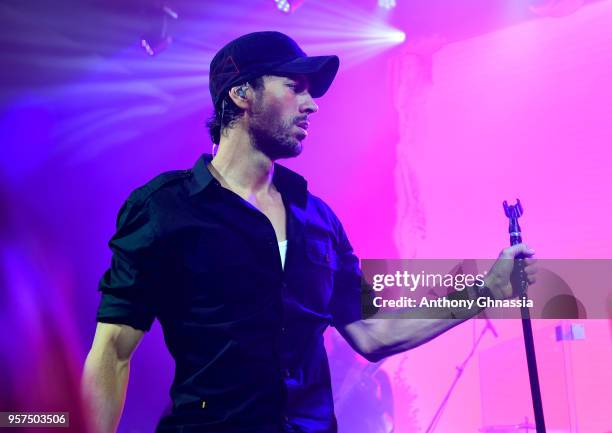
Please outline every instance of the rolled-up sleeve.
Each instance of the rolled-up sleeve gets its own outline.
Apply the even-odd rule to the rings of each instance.
[[[345,325],[368,317],[374,313],[369,307],[373,304],[369,301],[372,295],[371,287],[367,285],[360,268],[359,260],[355,254],[341,223],[336,218],[336,250],[338,267],[334,274],[334,284],[332,297],[330,303],[330,310],[332,317],[332,326],[337,327],[341,327]]]
[[[143,200],[137,190],[128,199],[119,211],[115,233],[109,242],[112,253],[111,265],[101,278],[98,289],[102,295],[97,314],[97,322],[125,324],[148,332],[156,316],[157,285],[159,284],[159,265],[156,251],[158,230],[156,228],[154,216],[150,208],[150,200]]]

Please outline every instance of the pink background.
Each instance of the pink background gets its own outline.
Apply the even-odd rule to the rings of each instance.
[[[149,59],[138,48],[138,36],[149,24],[120,2],[95,11],[66,2],[38,6],[17,3],[0,6],[7,31],[2,40],[6,76],[2,81],[0,187],[0,320],[2,340],[0,410],[73,408],[79,372],[93,336],[97,281],[111,259],[106,244],[113,231],[115,214],[129,192],[163,170],[191,167],[198,155],[211,147],[203,121],[211,112],[207,87],[208,61],[221,44],[250,30],[282,30],[298,40],[309,54],[338,53],[343,66],[331,90],[320,101],[302,157],[285,163],[307,177],[311,191],[325,199],[339,215],[359,256],[367,258],[493,258],[508,242],[501,201],[520,198],[526,210],[521,222],[525,238],[541,258],[612,258],[611,196],[612,130],[612,1],[577,1],[553,1],[534,12],[527,1],[401,2],[388,13],[377,8],[375,1],[336,2],[309,0],[288,17],[274,10],[273,1],[188,1],[176,6],[182,17],[176,22],[173,46]],[[548,431],[612,432],[612,339],[610,321],[583,321],[587,339],[562,344],[552,340],[555,323],[535,322]],[[486,425],[520,423],[530,409],[519,322],[497,321],[498,339],[487,333],[451,397],[436,432],[474,432]],[[484,323],[472,321],[461,325],[422,347],[387,360],[382,367],[393,381],[396,432],[423,432]],[[136,352],[121,433],[150,432],[168,400],[172,368],[157,324]],[[405,44],[392,43],[387,37],[400,29],[407,35]],[[575,412],[579,430],[569,424]],[[349,419],[339,418],[341,431]]]

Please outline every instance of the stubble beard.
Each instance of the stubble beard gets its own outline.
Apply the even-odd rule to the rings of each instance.
[[[288,122],[282,121],[278,112],[271,107],[266,109],[260,104],[256,103],[253,109],[253,113],[249,127],[249,133],[253,146],[267,156],[273,161],[279,159],[296,157],[302,152],[302,142],[291,132],[294,125],[294,121]]]

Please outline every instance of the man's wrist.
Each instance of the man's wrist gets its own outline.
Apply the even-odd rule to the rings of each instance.
[[[479,307],[476,301],[478,298],[491,296],[491,290],[484,284],[480,285],[476,284],[459,291],[455,291],[447,296],[447,299],[452,300],[470,301],[471,308],[466,308],[460,307],[454,308],[450,308],[451,317],[455,319],[468,319],[475,316],[485,309],[483,307]]]
[[[468,290],[470,294],[470,299],[474,299],[475,300],[482,297],[491,297],[492,293],[488,285],[487,286],[484,282],[481,284],[475,284],[472,286],[468,287],[467,291]]]

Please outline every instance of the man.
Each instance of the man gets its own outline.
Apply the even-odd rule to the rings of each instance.
[[[337,56],[308,57],[291,38],[277,32],[259,32],[242,36],[222,48],[211,61],[209,84],[216,114],[209,126],[218,151],[213,158],[205,154],[191,170],[164,173],[133,192],[119,213],[117,231],[109,243],[113,252],[112,265],[101,280],[102,301],[97,314],[98,328],[85,365],[84,387],[98,430],[105,433],[115,431],[121,414],[128,379],[130,356],[156,317],[160,321],[169,351],[177,364],[171,392],[173,403],[172,413],[160,421],[157,432],[336,432],[328,365],[322,335],[328,325],[335,326],[356,351],[372,361],[418,346],[477,312],[449,312],[443,319],[387,320],[361,318],[361,271],[340,221],[323,201],[308,192],[305,179],[274,161],[299,155],[308,132],[310,115],[319,110],[313,99],[326,93],[340,65]],[[487,286],[497,297],[505,297],[512,264],[499,260],[487,277]],[[525,245],[505,249],[502,256],[512,258],[519,253],[533,254]],[[533,266],[530,260],[526,269],[531,274]]]

